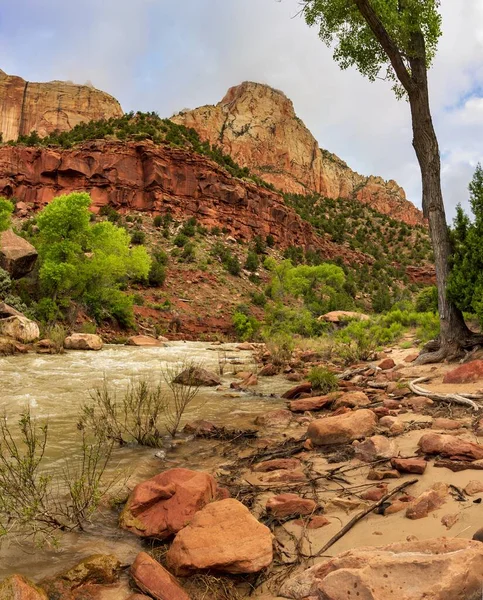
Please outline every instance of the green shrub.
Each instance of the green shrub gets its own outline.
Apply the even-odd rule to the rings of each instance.
[[[420,291],[416,298],[415,304],[415,308],[418,313],[431,312],[438,312],[438,292],[436,286],[431,286]]]
[[[313,390],[316,390],[324,395],[337,390],[339,386],[337,376],[326,368],[318,366],[312,368],[307,377],[312,385]]]
[[[14,204],[9,200],[3,197],[0,197],[0,232],[6,230],[10,227],[11,223],[11,216],[13,212],[14,208]]]
[[[253,272],[257,271],[257,270],[259,266],[259,260],[257,255],[254,251],[250,250],[248,253],[247,258],[245,264],[245,268],[249,271]]]
[[[148,277],[148,282],[151,287],[160,287],[164,285],[166,278],[166,267],[160,261],[154,260],[151,265],[150,271]]]
[[[118,223],[121,219],[122,218],[120,214],[113,208],[109,205],[105,205],[100,208],[99,213],[100,216],[106,216],[108,220],[109,221],[113,223]]]
[[[173,241],[174,245],[180,248],[184,247],[189,241],[189,238],[185,235],[181,233],[178,233],[175,237]]]
[[[144,244],[146,239],[146,235],[143,231],[139,230],[136,230],[132,233],[131,238],[131,243],[135,245],[140,245]]]
[[[181,253],[180,258],[183,262],[194,262],[196,258],[195,245],[193,242],[188,242],[184,247]]]
[[[235,276],[239,276],[241,269],[240,263],[237,256],[232,254],[230,254],[227,258],[224,264],[227,270],[231,275]]]
[[[260,328],[260,324],[257,319],[251,316],[247,316],[244,312],[237,310],[233,316],[233,325],[238,338],[243,341],[253,340]]]
[[[275,244],[275,242],[274,238],[270,233],[266,238],[266,244],[269,248],[273,248]]]
[[[46,324],[53,323],[59,319],[61,313],[58,305],[55,301],[48,297],[44,297],[37,302],[34,307],[33,311],[36,319],[42,323]]]
[[[183,225],[180,231],[180,234],[188,237],[192,237],[195,236],[197,227],[197,222],[196,218],[192,217],[186,221]]]
[[[251,299],[253,304],[260,307],[264,307],[267,303],[267,299],[264,293],[262,292],[252,292],[251,295]]]
[[[267,348],[270,353],[272,363],[276,365],[283,365],[290,361],[293,351],[295,347],[295,343],[292,335],[280,331],[265,340]]]

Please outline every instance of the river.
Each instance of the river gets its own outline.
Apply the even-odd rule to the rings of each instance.
[[[237,350],[235,345],[227,344],[219,346],[201,342],[169,342],[166,347],[142,348],[123,346],[105,346],[101,352],[81,352],[71,351],[61,355],[43,355],[29,354],[0,358],[1,382],[0,410],[6,413],[9,423],[13,424],[28,405],[32,414],[39,423],[48,422],[49,430],[48,444],[44,460],[44,467],[51,470],[62,465],[65,457],[75,456],[79,446],[79,438],[76,426],[81,405],[89,398],[90,392],[107,380],[109,387],[122,393],[133,378],[148,377],[155,381],[160,380],[163,368],[169,364],[194,360],[205,368],[218,372],[220,360],[225,365],[221,388],[202,388],[193,403],[189,406],[183,422],[201,418],[237,428],[248,427],[253,423],[253,414],[285,406],[282,401],[269,395],[279,393],[287,388],[287,382],[281,378],[262,378],[254,393],[240,393],[230,389],[228,384],[235,380],[234,371],[253,370],[255,365],[251,352]],[[35,580],[54,574],[90,554],[102,552],[114,552],[122,562],[130,562],[141,547],[140,541],[133,535],[118,529],[114,512],[106,510],[94,520],[87,532],[63,535],[58,549],[46,548],[38,549],[22,540],[3,541],[0,545],[0,579],[14,572],[24,574]],[[179,466],[191,468],[208,469],[217,465],[216,446],[213,442],[193,440],[168,450],[165,458],[157,458],[155,450],[136,446],[116,449],[111,460],[111,468],[129,474],[132,482],[145,479],[164,469]]]

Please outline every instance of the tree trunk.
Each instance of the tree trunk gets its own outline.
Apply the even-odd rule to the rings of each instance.
[[[418,362],[434,362],[459,355],[464,347],[469,344],[473,334],[467,327],[461,312],[446,296],[447,283],[450,271],[449,261],[451,254],[451,244],[446,219],[441,187],[441,164],[438,143],[431,117],[427,81],[424,86],[420,84],[408,94],[411,108],[413,135],[413,144],[420,166],[422,178],[423,212],[428,221],[434,254],[438,295],[440,323],[439,351],[422,354]]]

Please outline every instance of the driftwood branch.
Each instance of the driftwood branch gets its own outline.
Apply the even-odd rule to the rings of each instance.
[[[367,515],[386,502],[390,498],[397,493],[403,490],[407,487],[416,483],[419,479],[413,479],[406,482],[395,488],[390,492],[384,496],[378,501],[370,506],[354,517],[336,534],[325,544],[321,550],[314,555],[306,558],[317,558],[324,554],[331,546],[345,535],[350,529]]]
[[[424,396],[432,400],[444,402],[452,402],[470,407],[476,411],[480,410],[482,407],[473,400],[483,398],[483,395],[479,394],[446,394],[433,392],[418,385],[418,384],[428,380],[428,377],[422,377],[409,382],[409,387],[413,393],[420,396]]]

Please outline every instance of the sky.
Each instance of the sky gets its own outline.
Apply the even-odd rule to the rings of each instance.
[[[295,110],[324,148],[336,153],[356,171],[395,180],[402,185],[411,201],[421,207],[420,175],[413,149],[408,102],[396,100],[387,82],[370,83],[355,70],[341,71],[333,60],[331,51],[318,38],[316,29],[309,28],[298,14],[300,8],[298,0],[110,0],[0,0],[0,69],[32,81],[69,80],[79,83],[89,82],[118,98],[124,110],[153,110],[168,117],[182,109],[217,103],[229,87],[247,80],[265,83],[283,91],[294,102]],[[443,162],[443,189],[448,217],[452,219],[457,202],[467,206],[467,187],[477,163],[483,160],[483,0],[442,0],[443,35],[430,77],[431,104]]]

